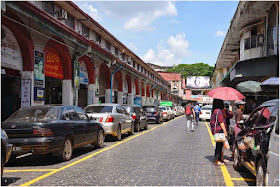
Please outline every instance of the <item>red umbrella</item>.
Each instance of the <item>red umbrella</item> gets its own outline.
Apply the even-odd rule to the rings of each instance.
[[[207,95],[211,97],[211,98],[225,100],[227,101],[232,100],[237,101],[241,100],[245,98],[245,96],[240,93],[240,92],[233,88],[229,87],[219,87],[217,88],[216,88],[208,92]]]

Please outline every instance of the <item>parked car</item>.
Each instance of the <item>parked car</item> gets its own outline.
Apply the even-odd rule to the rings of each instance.
[[[103,104],[96,104],[90,105],[84,108],[84,111],[94,120],[99,122],[103,124],[103,128],[105,129],[106,136],[109,135],[113,136],[116,140],[120,141],[122,137],[121,136],[122,134],[127,133],[133,134],[134,130],[134,123],[132,118],[122,106],[117,104],[105,103],[101,103]]]
[[[92,121],[88,116],[81,108],[73,106],[42,105],[44,106],[33,106],[20,109],[2,123],[2,128],[5,130],[9,137],[9,142],[13,144],[12,155],[19,155],[31,152],[40,155],[50,153],[59,157],[62,161],[66,161],[70,160],[72,156],[73,148],[81,147],[87,144],[92,144],[96,147],[102,147],[104,142],[104,130],[101,123]]]
[[[279,158],[280,160],[279,153],[279,113],[278,113],[276,121],[276,124],[275,124],[270,136],[268,152],[267,157],[267,165],[266,180],[266,185],[271,186],[279,186],[279,166]]]
[[[173,118],[174,120],[175,116],[174,112],[171,107],[167,107],[167,111],[168,113],[171,117],[172,120]]]
[[[199,119],[202,120],[210,120],[212,108],[212,105],[206,105],[202,107],[201,110],[201,114],[199,115]]]
[[[8,161],[11,155],[12,147],[13,145],[9,143],[8,138],[8,137],[5,131],[1,128],[1,178],[3,174],[3,170],[4,166]]]
[[[180,112],[182,116],[185,112],[184,109],[184,107],[183,106],[180,106]]]
[[[174,112],[175,116],[176,117],[181,115],[179,108],[179,106],[175,106],[174,108]]]
[[[138,132],[142,129],[143,129],[147,130],[148,126],[148,119],[146,114],[143,110],[141,106],[135,105],[132,106],[128,105],[122,105],[128,113],[131,116],[134,121],[134,129],[137,133]]]
[[[162,112],[163,116],[163,120],[168,121],[171,119],[171,115],[170,112],[168,113],[167,107],[163,106],[161,106],[159,107]]]
[[[149,105],[151,106],[143,106],[143,108],[146,113],[148,118],[148,122],[152,122],[151,121],[158,123],[162,123],[163,121],[163,116],[162,112],[159,107],[160,106],[153,105]]]
[[[234,148],[234,167],[237,171],[243,168],[247,168],[250,172],[256,176],[256,185],[265,185],[265,174],[267,170],[267,156],[269,144],[270,135],[273,128],[275,124],[278,113],[279,107],[279,100],[275,99],[264,103],[258,107],[251,113],[249,117],[244,123],[244,128],[238,134],[235,141]]]

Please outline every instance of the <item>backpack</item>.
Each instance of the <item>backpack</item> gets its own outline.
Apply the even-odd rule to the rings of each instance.
[[[186,115],[191,115],[192,114],[191,107],[192,106],[187,106],[185,111]]]

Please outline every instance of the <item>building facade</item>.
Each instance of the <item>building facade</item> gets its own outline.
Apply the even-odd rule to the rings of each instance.
[[[1,101],[1,107],[6,109],[1,116],[3,121],[19,108],[27,106],[50,104],[74,105],[82,107],[95,103],[103,103],[136,104],[141,105],[152,104],[156,104],[161,100],[171,100],[179,103],[179,98],[170,94],[170,84],[141,59],[104,28],[84,12],[76,5],[70,1],[61,1],[51,2],[37,1],[15,2],[1,2],[1,76],[2,82]]]
[[[212,88],[223,86],[229,86],[235,88],[238,83],[250,80],[261,82],[271,77],[279,77],[279,2],[275,1],[240,1],[225,38],[216,62],[215,69],[211,76],[211,81]]]

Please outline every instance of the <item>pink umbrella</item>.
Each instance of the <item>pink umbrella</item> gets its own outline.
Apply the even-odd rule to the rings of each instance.
[[[229,87],[218,87],[208,92],[207,95],[211,97],[211,98],[225,100],[225,101],[234,100],[232,101],[237,101],[241,100],[245,98],[245,96],[240,93],[240,92],[233,88]]]

